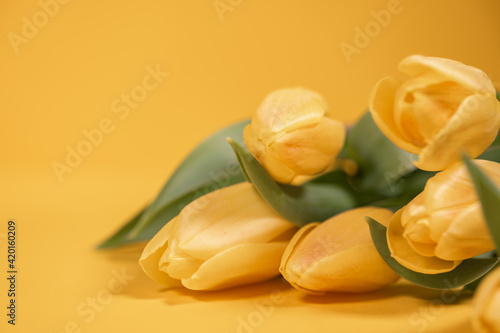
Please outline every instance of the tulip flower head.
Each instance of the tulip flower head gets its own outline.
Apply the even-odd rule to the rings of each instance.
[[[252,121],[244,130],[244,140],[248,149],[268,172],[274,180],[283,183],[299,183],[301,178],[319,174],[332,168],[339,153],[343,146],[345,135],[345,127],[341,122],[328,118],[328,112],[326,103],[322,96],[315,92],[300,88],[279,90],[268,95],[253,116]]]
[[[406,206],[394,214],[389,224],[387,236],[388,244],[393,257],[401,264],[410,269],[421,273],[430,274],[444,273],[453,269],[464,260],[495,249],[495,246],[491,238],[476,191],[465,165],[461,162],[458,162],[429,179],[423,191]],[[474,160],[475,164],[485,172],[495,184],[500,185],[500,164],[495,162],[483,160]]]
[[[402,60],[399,65],[399,70],[411,77],[404,82],[391,77],[387,77],[379,81],[374,88],[370,101],[370,111],[377,126],[391,141],[401,148],[419,156],[418,160],[413,163],[420,169],[431,171],[440,171],[458,161],[463,151],[473,158],[483,153],[494,140],[500,127],[500,103],[496,98],[495,88],[486,74],[477,68],[447,59],[413,55]]]
[[[281,260],[280,271],[287,281],[296,288],[310,293],[341,292],[359,293],[377,290],[395,282],[399,277],[384,261],[379,254],[372,241],[368,225],[364,217],[369,216],[386,225],[393,213],[386,209],[371,207],[364,207],[347,211],[333,217],[322,223],[312,223],[301,228],[290,242]]]
[[[179,215],[165,225],[146,246],[141,256],[140,263],[144,271],[151,279],[166,285],[178,285],[180,281],[186,288],[194,290],[217,290],[266,280],[279,275],[279,262],[288,242],[296,231],[296,227],[277,214],[260,196],[251,183],[242,183],[211,192],[208,204],[199,205],[199,201],[207,199],[202,197],[194,201],[184,208]]]

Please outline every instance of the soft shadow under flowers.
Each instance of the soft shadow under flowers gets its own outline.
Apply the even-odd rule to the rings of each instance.
[[[323,295],[310,295],[293,289],[284,279],[280,277],[261,283],[217,291],[193,291],[182,287],[174,288],[165,288],[150,280],[143,272],[138,263],[144,244],[140,244],[102,251],[99,257],[114,265],[118,264],[136,277],[122,293],[123,296],[140,299],[163,299],[169,305],[178,305],[199,302],[209,303],[214,302],[234,301],[257,300],[268,297],[274,293],[279,293],[287,300],[279,305],[285,307],[290,307],[308,304],[322,308],[329,308],[339,304],[356,306],[356,312],[377,315],[387,312],[387,308],[379,309],[380,302],[384,302],[388,299],[417,298],[424,304],[437,300],[449,299],[454,295],[452,304],[461,302],[470,298],[470,294],[449,291],[443,295],[443,291],[424,288],[405,281],[402,281],[378,291],[360,294],[344,293],[327,293]],[[404,312],[409,310],[395,307],[392,311]],[[343,307],[343,312],[350,308]],[[356,304],[364,304],[361,308]]]

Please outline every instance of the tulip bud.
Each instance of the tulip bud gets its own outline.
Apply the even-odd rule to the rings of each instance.
[[[302,176],[316,175],[332,168],[337,156],[342,148],[345,137],[345,127],[341,122],[328,118],[327,105],[323,98],[318,93],[301,88],[279,90],[268,95],[252,118],[252,122],[244,129],[244,141],[248,149],[258,160],[271,176],[275,180],[282,183],[299,183]]]
[[[399,70],[412,77],[404,82],[391,77],[387,77],[379,81],[373,91],[370,103],[370,110],[375,122],[382,132],[394,143],[401,148],[420,157],[414,164],[421,169],[431,171],[439,171],[460,160],[461,154],[465,152],[474,159],[488,148],[495,138],[500,127],[500,103],[496,98],[495,88],[486,74],[477,68],[447,59],[414,55],[403,59],[399,65]]]
[[[215,290],[267,280],[279,275],[279,262],[288,242],[297,228],[277,214],[260,196],[250,183],[240,183],[210,193],[192,202],[183,209],[180,214],[164,226],[146,246],[140,259],[140,263],[147,276],[160,283],[170,285],[178,279],[187,289],[198,290]]]
[[[481,282],[474,295],[472,322],[475,331],[479,333],[500,333],[500,268],[496,268],[493,272],[489,273]]]
[[[376,290],[393,283],[400,277],[388,266],[380,256],[372,241],[368,225],[364,219],[365,215],[371,217],[383,224],[387,225],[393,213],[386,209],[371,207],[364,207],[347,211],[333,217],[322,223],[313,223],[305,226],[298,231],[287,247],[281,261],[280,271],[287,281],[296,288],[310,293],[341,292],[361,293]]]
[[[395,213],[390,222],[387,234],[388,245],[393,257],[402,265],[412,270],[427,274],[434,274],[446,272],[453,269],[464,260],[492,250],[495,248],[482,212],[481,204],[478,199],[474,185],[465,166],[462,162],[458,162],[428,180],[424,190],[402,209]],[[500,185],[500,164],[495,162],[483,160],[474,160],[475,164],[488,175],[495,184]]]

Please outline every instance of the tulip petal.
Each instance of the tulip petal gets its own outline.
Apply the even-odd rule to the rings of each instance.
[[[500,127],[500,104],[496,99],[495,95],[472,95],[465,99],[451,119],[432,141],[423,149],[419,156],[419,160],[414,163],[418,168],[429,171],[435,171],[442,170],[454,163],[460,161],[461,152],[464,152],[472,158],[479,156],[494,140]]]
[[[374,87],[370,100],[370,112],[374,121],[380,130],[395,144],[402,149],[415,154],[419,154],[421,148],[411,143],[407,137],[399,131],[398,127],[395,122],[394,115],[394,104],[396,91],[401,86],[402,82],[389,76],[380,80]]]
[[[289,244],[284,254],[281,262],[280,271],[288,282],[296,288],[312,293],[330,291],[361,292],[378,289],[395,281],[398,277],[381,258],[373,244],[368,226],[364,220],[363,216],[370,216],[378,219],[387,225],[393,213],[386,209],[371,207],[363,207],[350,210],[335,216],[320,224],[316,223],[307,225],[299,230]]]
[[[295,284],[305,291],[343,292],[360,293],[377,290],[395,282],[399,279],[399,275],[394,272],[384,261],[380,256],[373,244],[361,244],[334,254],[316,262],[306,270]]]
[[[254,128],[254,125],[250,124],[248,124],[244,129],[243,134],[243,138],[245,143],[248,143],[248,149],[251,150],[252,154],[258,159],[261,157],[265,150],[265,147],[264,147],[262,142],[258,136],[257,137],[257,132]]]
[[[427,274],[435,274],[447,272],[452,270],[462,262],[460,260],[454,261],[448,261],[440,259],[436,257],[426,257],[419,254],[411,247],[406,238],[403,237],[404,229],[401,223],[401,215],[404,208],[402,208],[393,215],[387,229],[387,240],[390,251],[394,259],[407,268],[416,272]]]
[[[500,309],[500,268],[497,268],[487,275],[481,282],[478,288],[474,294],[472,318],[472,323],[476,332],[498,332],[498,328],[500,327],[500,317],[498,309]]]
[[[499,258],[474,258],[465,260],[459,265],[451,271],[439,274],[428,274],[416,272],[405,267],[392,257],[387,241],[387,228],[370,218],[365,218],[370,227],[371,235],[378,252],[389,266],[402,277],[411,282],[427,287],[437,289],[455,289],[466,285],[470,285],[483,276],[499,263]]]
[[[270,94],[265,98],[252,119],[252,123],[256,124],[258,128],[266,129],[266,132],[277,133],[284,131],[292,131],[300,127],[314,124],[318,122],[325,114],[327,107],[326,103],[322,96],[315,92],[299,87],[291,89],[281,89]]]
[[[177,218],[176,234],[178,241],[179,252],[198,260],[206,260],[223,251],[236,245],[244,243],[266,243],[296,227],[281,217],[269,206],[255,189],[253,185],[245,182],[218,190],[193,202],[182,211]]]
[[[423,195],[423,200],[420,204],[425,211],[425,214],[432,214],[445,209],[451,209],[465,207],[477,201],[477,196],[471,185],[470,178],[462,163],[458,163],[450,166],[444,171],[438,173],[428,180]],[[412,204],[407,205],[411,206]]]
[[[279,265],[283,252],[287,246],[287,242],[275,242],[277,243],[257,244],[243,244],[232,247],[216,255],[205,262],[201,265],[197,272],[187,279],[182,279],[182,283],[186,288],[194,290],[216,290],[263,281],[279,275]]]
[[[291,183],[296,175],[296,173],[287,166],[281,161],[279,156],[272,151],[269,150],[262,154],[258,159],[261,165],[266,169],[269,174],[275,181],[286,184]]]
[[[346,132],[345,127],[341,122],[327,118],[322,118],[319,122],[313,125],[305,126],[285,134],[276,140],[272,146],[268,147],[269,152],[276,157],[288,168],[292,170],[296,174],[316,174],[321,172],[330,167],[335,162],[336,158],[343,146]]]
[[[485,73],[477,68],[465,65],[457,61],[443,58],[432,57],[428,57],[420,55],[412,55],[402,60],[398,66],[398,70],[411,76],[416,76],[429,69],[439,73],[453,81],[468,88],[471,92],[483,94],[495,94],[495,89],[491,81]]]
[[[419,254],[426,257],[433,257],[435,252],[436,244],[430,237],[431,230],[428,219],[422,219],[414,223],[409,224],[405,228],[403,233],[403,237],[407,240],[412,249]]]
[[[495,249],[495,245],[493,243],[482,212],[480,203],[476,202],[460,212],[453,220],[449,228],[443,234],[436,248],[436,256],[445,260],[462,260],[476,256]]]
[[[159,283],[171,286],[175,286],[180,285],[180,281],[172,278],[165,272],[160,270],[158,264],[163,254],[167,248],[169,239],[171,234],[171,230],[175,221],[175,217],[161,229],[150,241],[143,250],[139,263],[146,274],[153,280]]]
[[[319,223],[310,223],[299,229],[295,234],[288,244],[282,256],[282,257],[279,269],[284,278],[291,283],[298,280],[305,270],[305,267],[301,265],[300,267],[289,266],[289,261],[293,256],[297,248],[307,235],[315,228],[321,224]]]
[[[183,278],[187,278],[196,272],[203,262],[203,260],[196,259],[190,256],[179,248],[176,237],[172,237],[173,239],[169,241],[169,245],[160,259],[158,264],[160,270],[165,272],[171,277],[179,280]]]
[[[428,71],[419,75],[404,82],[401,87],[397,90],[395,98],[394,116],[396,124],[401,132],[405,134],[413,143],[420,147],[424,147],[449,121],[460,105],[466,97],[473,93],[455,82],[449,80],[438,73],[432,71]]]

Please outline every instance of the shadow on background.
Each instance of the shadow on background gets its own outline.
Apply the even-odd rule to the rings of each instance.
[[[113,249],[98,251],[99,256],[107,261],[109,265],[125,268],[127,272],[135,277],[120,295],[140,299],[155,299],[164,300],[167,305],[179,305],[200,302],[208,303],[212,302],[260,300],[268,298],[274,293],[280,293],[286,300],[279,307],[290,307],[308,304],[315,307],[337,311],[348,312],[377,316],[398,313],[410,312],[414,310],[392,305],[400,302],[387,302],[387,299],[397,299],[401,300],[407,298],[418,299],[423,307],[433,303],[440,304],[453,297],[453,301],[451,305],[470,300],[470,293],[456,293],[448,290],[443,297],[443,291],[425,288],[415,285],[403,280],[393,285],[378,291],[360,294],[336,293],[327,293],[323,295],[311,295],[294,289],[281,277],[260,283],[218,291],[194,291],[182,287],[174,288],[165,288],[151,280],[145,275],[138,263],[139,258],[145,243]]]

